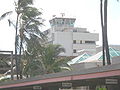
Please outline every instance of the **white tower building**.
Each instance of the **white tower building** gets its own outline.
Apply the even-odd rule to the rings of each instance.
[[[51,26],[52,27],[44,32],[45,33],[46,33],[49,39],[49,43],[55,44],[59,44],[61,45],[65,48],[66,52],[61,54],[63,56],[77,56],[81,53],[79,52],[87,52],[93,54],[96,52],[96,41],[100,40],[99,39],[99,34],[97,33],[92,33],[88,32],[86,28],[80,28],[74,27],[74,24],[76,19],[74,18],[66,18],[60,17],[62,18],[56,17],[53,18],[53,19],[49,21]]]

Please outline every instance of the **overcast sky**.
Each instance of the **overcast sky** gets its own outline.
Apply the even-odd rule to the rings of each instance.
[[[77,27],[81,27],[86,28],[91,32],[95,32],[100,34],[100,41],[96,43],[100,45],[101,45],[101,35],[100,18],[99,8],[100,6],[100,0],[35,0],[35,6],[43,12],[43,13],[42,17],[46,20],[44,23],[45,25],[46,26],[41,29],[44,30],[48,28],[50,28],[49,21],[51,18],[52,20],[52,16],[55,15],[59,17],[62,15],[59,13],[65,13],[65,17],[72,18],[76,18],[76,21],[75,26]],[[109,44],[114,44],[120,45],[120,9],[120,1],[118,4],[117,0],[107,0],[109,1],[108,6],[108,34]],[[12,27],[10,28],[7,22],[7,19],[5,20],[0,21],[0,50],[14,50],[14,31],[16,31]],[[0,15],[1,17],[2,13],[12,10],[14,10],[14,0],[2,0],[2,2],[0,4]],[[15,16],[11,17],[8,18],[14,18],[15,20]],[[42,10],[40,9],[41,7],[42,9]]]

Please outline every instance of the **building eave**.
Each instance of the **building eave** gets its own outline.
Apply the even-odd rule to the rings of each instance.
[[[58,73],[50,74],[43,75],[31,78],[24,79],[22,80],[18,80],[6,82],[0,84],[0,88],[7,88],[18,87],[27,86],[41,84],[50,83],[61,82],[75,80],[81,80],[95,78],[111,77],[114,76],[120,76],[120,64],[116,64],[114,65],[109,65],[102,67],[92,68],[84,70],[80,70],[68,72],[62,72]]]

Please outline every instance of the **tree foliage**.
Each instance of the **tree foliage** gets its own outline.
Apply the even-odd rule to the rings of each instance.
[[[30,38],[32,38],[32,36],[36,36],[35,35],[40,38],[45,40],[44,36],[45,38],[44,34],[41,33],[43,32],[41,32],[39,27],[42,25],[43,25],[43,21],[45,21],[41,18],[41,14],[42,14],[38,9],[31,5],[33,5],[33,0],[15,0],[15,11],[11,11],[7,12],[2,15],[1,14],[0,20],[1,20],[12,13],[16,13],[16,19],[15,23],[10,19],[8,19],[9,25],[10,27],[11,25],[14,26],[15,30],[15,54],[16,66],[17,78],[19,78],[18,75],[19,74],[21,75],[22,70],[21,67],[22,67],[21,64],[21,55],[26,48],[28,44],[27,44],[28,42],[26,41]]]
[[[65,57],[61,57],[59,56],[61,52],[62,53],[65,52],[64,48],[63,48],[59,45],[54,45],[50,44],[46,45],[43,44],[42,46],[39,41],[40,41],[39,39],[35,39],[31,38],[29,41],[31,42],[33,40],[37,40],[34,42],[39,42],[34,44],[30,43],[32,44],[29,43],[29,46],[28,46],[26,51],[24,53],[24,59],[23,59],[24,61],[22,62],[25,62],[23,70],[23,74],[26,75],[34,76],[39,75],[51,73],[54,73],[62,71],[62,70],[66,68],[61,68],[64,67],[69,67],[69,65],[67,63],[69,59],[70,58]],[[70,70],[69,68],[67,68],[68,71],[68,69]],[[32,47],[34,48],[31,48]],[[31,72],[32,71],[34,72]]]

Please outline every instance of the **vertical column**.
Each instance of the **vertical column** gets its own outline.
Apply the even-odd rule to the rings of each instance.
[[[15,79],[13,77],[13,51],[11,51],[11,80]]]

